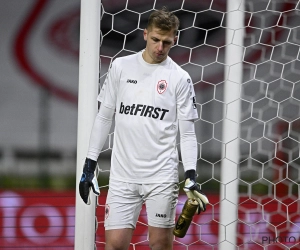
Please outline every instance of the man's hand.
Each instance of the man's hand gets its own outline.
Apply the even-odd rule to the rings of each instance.
[[[209,202],[208,199],[205,194],[201,191],[200,186],[199,184],[195,182],[195,178],[196,174],[195,175],[195,170],[187,170],[185,174],[186,179],[185,181],[185,185],[183,188],[183,189],[186,193],[188,197],[189,198],[194,199],[197,201],[199,205],[197,210],[196,213],[199,214],[202,212],[206,211],[206,204],[210,203]]]
[[[79,192],[81,197],[85,203],[89,205],[90,204],[90,200],[89,195],[90,189],[92,186],[93,191],[97,196],[100,195],[100,188],[99,190],[97,179],[95,175],[94,174],[97,164],[97,162],[90,159],[86,158],[83,170],[83,175],[82,173],[81,179],[79,183]]]

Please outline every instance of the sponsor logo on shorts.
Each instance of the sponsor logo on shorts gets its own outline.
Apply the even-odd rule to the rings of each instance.
[[[137,80],[127,79],[127,83],[130,83],[137,84]]]
[[[168,216],[165,214],[156,213],[155,217],[164,218],[166,218]]]
[[[155,107],[148,105],[139,104],[125,105],[121,101],[119,112],[121,114],[129,115],[133,115],[138,116],[136,115],[158,119],[163,120],[167,112],[169,112],[169,110],[158,107]]]

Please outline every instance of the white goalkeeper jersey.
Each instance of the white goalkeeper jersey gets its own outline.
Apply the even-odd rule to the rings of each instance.
[[[142,56],[142,51],[136,54],[115,59],[112,64],[97,100],[105,106],[116,110],[115,119],[114,141],[112,155],[110,176],[110,180],[137,183],[145,183],[178,182],[178,154],[176,146],[176,137],[178,130],[178,119],[185,120],[192,120],[198,118],[195,102],[195,95],[192,81],[188,73],[181,68],[169,57],[160,64],[149,64],[145,62]]]

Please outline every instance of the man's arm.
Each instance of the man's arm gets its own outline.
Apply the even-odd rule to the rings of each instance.
[[[200,214],[199,213],[206,210],[206,204],[209,202],[206,196],[202,192],[198,183],[196,183],[196,174],[197,152],[197,143],[194,124],[194,120],[179,120],[180,139],[181,151],[182,160],[185,172],[185,183],[184,190],[189,198],[196,199],[199,205],[196,213]]]
[[[197,156],[197,143],[195,131],[194,121],[192,120],[179,120],[180,141],[181,154],[182,158],[183,165],[185,172],[189,170],[196,170]]]
[[[99,190],[97,179],[94,173],[97,165],[97,160],[100,153],[103,147],[110,130],[114,113],[114,109],[107,108],[103,105],[101,105],[98,113],[95,119],[90,138],[90,142],[86,160],[84,165],[83,172],[79,185],[79,192],[81,197],[86,204],[90,204],[89,195],[90,187],[96,195],[100,195],[100,188]]]
[[[102,149],[104,145],[110,130],[114,113],[114,109],[108,108],[103,105],[101,105],[98,113],[95,119],[93,127],[91,133],[89,146],[87,156],[87,158],[97,161],[97,160]]]

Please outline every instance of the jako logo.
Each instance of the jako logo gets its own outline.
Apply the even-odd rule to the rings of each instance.
[[[137,80],[128,79],[127,82],[128,83],[130,83],[137,84]]]
[[[165,218],[167,217],[166,214],[160,214],[156,213],[156,217]]]

